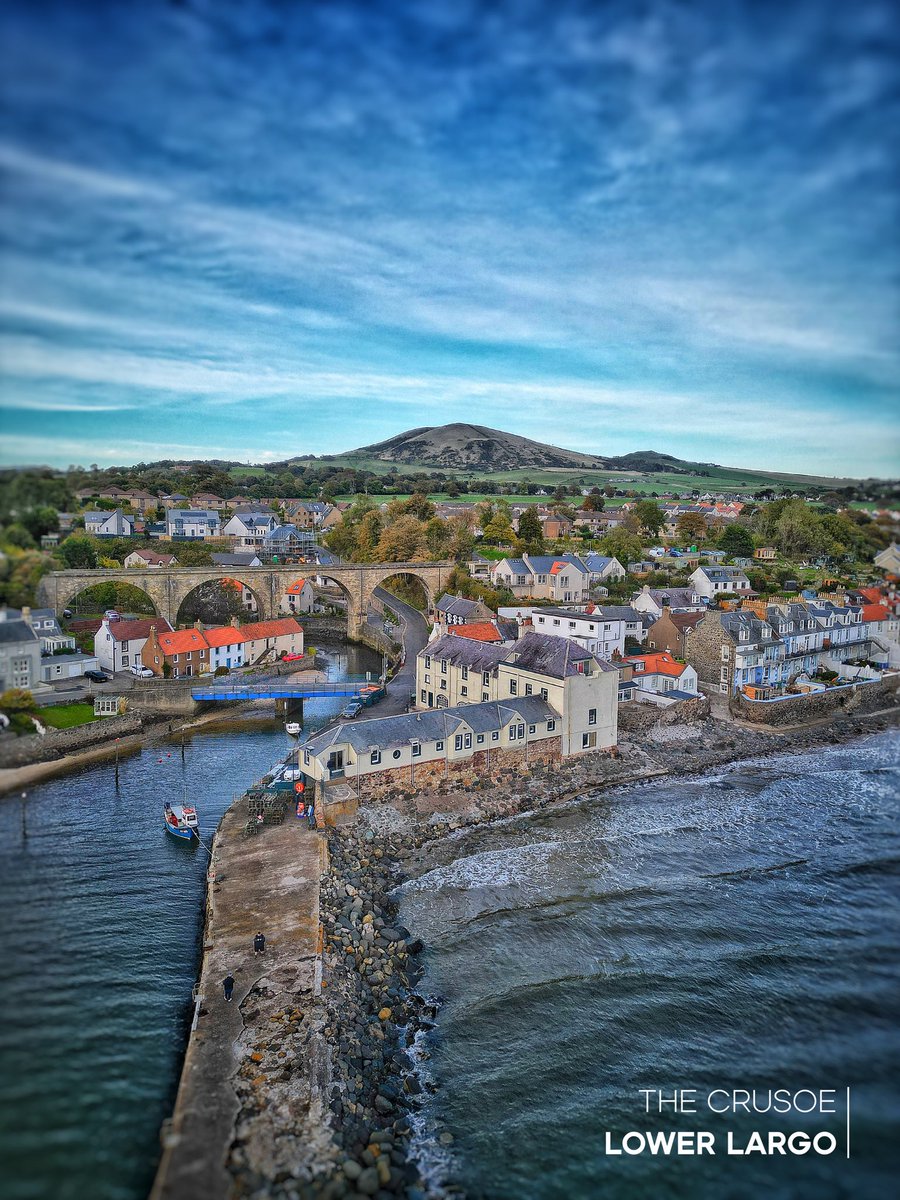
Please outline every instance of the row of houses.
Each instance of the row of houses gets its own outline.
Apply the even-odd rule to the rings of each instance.
[[[350,780],[368,795],[403,778],[420,787],[455,775],[487,777],[504,765],[525,768],[538,762],[551,763],[590,752],[613,752],[617,743],[617,669],[569,640],[528,631],[509,647],[492,645],[452,633],[439,634],[416,658],[416,710],[404,715],[343,723],[312,737],[302,750],[302,770],[311,781],[325,785]]]
[[[294,617],[238,625],[236,620],[230,625],[205,628],[201,625],[175,631],[163,617],[152,617],[136,620],[116,620],[104,619],[94,638],[94,649],[101,668],[109,672],[128,671],[135,667],[149,668],[155,676],[191,677],[215,671],[220,667],[232,669],[274,660],[284,654],[300,655],[304,653],[303,630]]]

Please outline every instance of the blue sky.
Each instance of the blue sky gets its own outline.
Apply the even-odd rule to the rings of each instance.
[[[380,3],[44,3],[5,5],[0,117],[2,461],[118,464],[164,457],[222,457],[258,461],[347,450],[412,427],[465,419],[603,455],[648,448],[730,465],[860,475],[898,472],[898,183],[891,140],[900,124],[897,70],[898,19],[889,3],[646,2]]]

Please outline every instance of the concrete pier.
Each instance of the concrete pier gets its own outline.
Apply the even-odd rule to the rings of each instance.
[[[163,1135],[164,1151],[150,1200],[227,1200],[234,1182],[226,1166],[240,1105],[233,1081],[250,1052],[244,1041],[243,1003],[259,1007],[255,997],[260,991],[277,1002],[297,1004],[299,996],[312,997],[321,974],[319,964],[319,881],[325,865],[325,840],[289,811],[283,826],[266,827],[254,837],[245,835],[246,805],[242,798],[227,811],[216,836],[211,865],[206,931],[195,1028],[191,1032],[173,1116]],[[254,956],[252,942],[257,929],[265,934],[267,942],[265,954]],[[224,1000],[222,981],[230,973],[236,981],[232,1002]]]

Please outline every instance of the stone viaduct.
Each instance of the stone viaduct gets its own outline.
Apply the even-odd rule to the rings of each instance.
[[[412,576],[422,584],[431,608],[440,595],[455,565],[451,562],[409,563],[343,564],[321,568],[313,566],[281,565],[236,568],[208,567],[188,567],[69,570],[51,572],[41,579],[38,591],[38,603],[61,613],[81,591],[97,584],[112,582],[132,585],[147,594],[157,615],[166,618],[174,629],[181,602],[198,586],[206,582],[234,579],[250,589],[256,599],[259,621],[279,616],[282,596],[291,583],[300,578],[319,578],[336,585],[347,598],[348,634],[356,636],[366,621],[368,605],[375,587],[395,575]]]

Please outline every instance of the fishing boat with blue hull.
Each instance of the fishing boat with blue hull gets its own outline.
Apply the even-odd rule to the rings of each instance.
[[[167,802],[164,807],[164,822],[166,830],[170,835],[181,840],[199,840],[199,825],[196,810],[192,805],[173,806]]]

